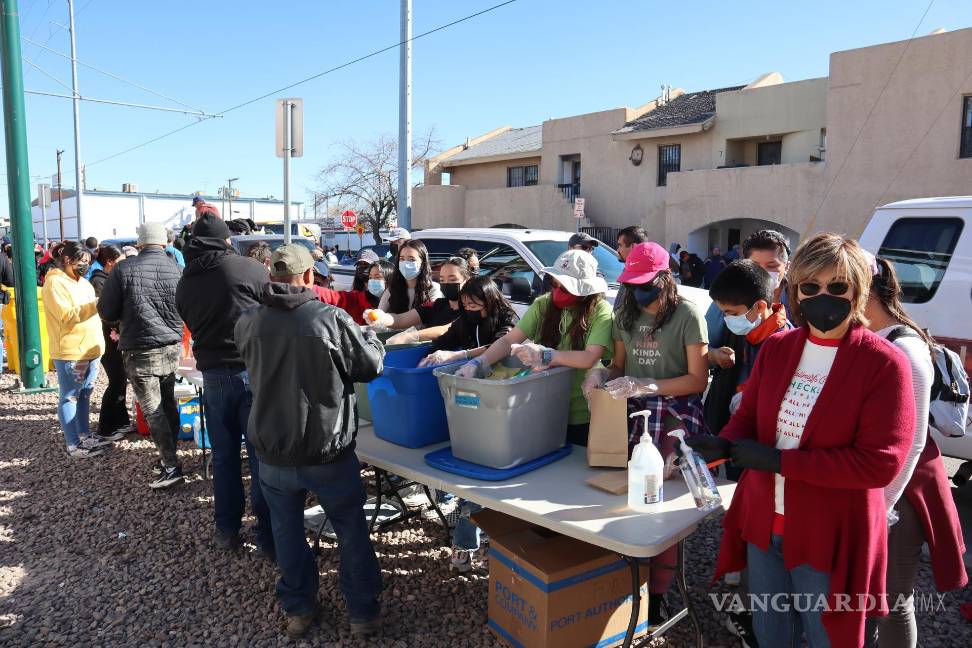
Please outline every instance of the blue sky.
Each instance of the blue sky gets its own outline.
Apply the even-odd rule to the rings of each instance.
[[[501,125],[526,126],[551,118],[643,103],[655,97],[662,83],[694,90],[744,83],[767,71],[780,71],[788,81],[827,75],[829,52],[909,38],[928,5],[928,0],[676,2],[601,0],[521,0],[413,43],[413,118],[416,133],[434,127],[443,149]],[[398,41],[398,0],[265,2],[212,0],[149,2],[114,0],[76,0],[78,59],[210,112],[217,112]],[[282,164],[273,154],[273,96],[109,161],[97,161],[196,120],[182,115],[82,103],[82,158],[88,165],[87,186],[119,191],[123,182],[136,182],[142,191],[213,193],[232,176],[245,196],[282,195]],[[335,154],[335,143],[397,133],[398,52],[393,50],[278,95],[305,98],[305,156],[293,162],[294,199],[304,199],[318,170]],[[73,184],[73,136],[70,100],[27,96],[30,175],[48,177],[55,171],[55,149],[64,148],[65,187]],[[69,52],[68,35],[50,22],[66,23],[66,0],[21,0],[22,34],[61,52]],[[501,0],[414,0],[415,35],[496,4]],[[79,85],[83,96],[169,106],[175,105],[81,66]],[[941,26],[949,30],[972,26],[972,4],[966,0],[935,0],[917,32],[919,36]],[[70,61],[25,43],[24,56],[70,85]],[[65,93],[56,82],[25,63],[26,89]],[[1,211],[6,212],[5,184]]]

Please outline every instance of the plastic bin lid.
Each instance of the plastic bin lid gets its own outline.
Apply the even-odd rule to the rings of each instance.
[[[497,469],[461,460],[454,457],[450,446],[427,453],[424,458],[427,464],[440,470],[469,478],[485,481],[502,481],[510,479],[545,466],[569,455],[573,449],[570,444],[565,444],[563,447],[551,453],[530,461],[508,469]]]

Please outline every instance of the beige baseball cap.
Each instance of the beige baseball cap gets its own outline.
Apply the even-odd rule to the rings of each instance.
[[[604,278],[597,276],[597,261],[592,254],[582,250],[568,250],[560,255],[552,266],[543,268],[541,272],[552,276],[571,294],[581,297],[607,292],[608,287]]]
[[[302,274],[313,267],[314,260],[309,250],[304,246],[297,244],[287,244],[279,247],[272,252],[270,268],[272,276],[296,276]]]

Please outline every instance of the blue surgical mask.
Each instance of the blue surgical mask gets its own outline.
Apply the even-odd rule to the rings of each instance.
[[[369,279],[367,283],[367,289],[369,293],[376,297],[380,297],[384,293],[385,289],[385,281],[378,279]]]
[[[745,336],[753,330],[759,325],[761,318],[758,318],[757,321],[750,321],[747,316],[751,309],[747,313],[739,315],[725,315],[725,321],[726,325],[732,333],[741,336]]]
[[[415,279],[419,274],[422,266],[420,261],[400,261],[398,265],[400,272],[406,280]]]
[[[633,294],[635,299],[641,308],[647,308],[659,298],[661,291],[661,287],[651,286],[647,287],[639,286],[633,289]]]

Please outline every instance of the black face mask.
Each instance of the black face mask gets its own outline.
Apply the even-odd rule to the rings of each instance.
[[[443,283],[439,286],[444,297],[450,301],[458,301],[461,287],[460,283]]]
[[[366,288],[369,275],[369,267],[365,266],[363,269],[356,272],[353,281],[352,290],[359,291],[364,291]]]
[[[483,311],[476,311],[464,310],[463,314],[467,323],[474,326],[478,326],[483,320]]]
[[[634,288],[633,293],[635,299],[641,308],[646,308],[656,301],[660,297],[661,290],[659,287],[651,286],[649,287],[640,287]]]
[[[799,311],[801,318],[816,329],[824,333],[829,332],[844,322],[851,313],[851,303],[848,299],[827,294],[821,294],[816,296],[802,299],[799,303]]]
[[[75,273],[80,277],[85,277],[90,267],[89,263],[83,262],[75,265]]]

